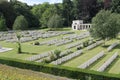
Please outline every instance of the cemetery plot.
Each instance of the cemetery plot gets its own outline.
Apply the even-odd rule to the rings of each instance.
[[[49,60],[48,64],[51,64],[63,66],[67,66],[77,68],[81,68],[85,69],[86,68],[88,69],[97,71],[104,63],[106,61],[116,52],[118,51],[118,55],[120,55],[119,44],[117,41],[117,39],[108,41],[106,41],[107,46],[110,45],[112,46],[107,47],[103,47],[103,45],[100,45],[104,42],[102,40],[100,41],[97,40],[97,41],[91,38],[89,32],[79,32],[73,31],[75,32],[69,31],[49,31],[33,30],[30,30],[26,31],[21,31],[20,34],[23,35],[21,39],[22,51],[25,53],[19,54],[17,52],[17,44],[14,42],[18,41],[16,36],[15,32],[0,32],[0,45],[1,45],[7,48],[11,48],[14,50],[10,51],[4,52],[4,54],[0,54],[0,57],[5,57],[19,59],[31,61],[36,62],[45,62],[45,60]],[[108,72],[113,73],[120,73],[120,69],[118,67],[120,63],[120,59],[114,64],[113,64],[111,68]],[[52,52],[56,50],[60,50],[61,52],[59,55],[59,57],[55,56],[55,59],[51,59],[51,54],[56,55]],[[104,51],[106,53],[104,57],[104,54],[103,55],[101,51]],[[117,46],[117,48],[113,48],[116,46]],[[39,44],[40,45],[35,45],[35,44]],[[10,43],[13,42],[15,43]],[[109,50],[111,51],[108,51]],[[100,53],[101,52],[101,55]],[[117,70],[114,70],[115,69]]]
[[[51,62],[51,64],[58,65],[58,64],[62,64],[62,63],[67,61],[73,58],[82,54],[82,50],[78,50],[80,51],[77,51],[69,55],[63,57],[55,61]]]
[[[103,39],[102,41],[98,41],[95,43],[87,47],[87,51],[88,50],[92,49],[99,45],[103,43]]]
[[[103,56],[104,56],[104,51],[101,52],[86,62],[79,66],[77,67],[80,68],[84,69],[88,67],[93,63]]]
[[[78,43],[71,44],[66,47],[68,49],[75,47],[81,44],[81,42],[76,42]]]
[[[24,60],[33,61],[49,56],[52,52],[53,51],[51,51],[49,52],[36,55],[33,56],[26,59]]]
[[[110,51],[120,43],[116,42],[114,43],[106,49],[108,50],[106,51]]]
[[[106,61],[97,71],[103,72],[113,61],[117,58],[118,55],[117,51],[113,56]]]

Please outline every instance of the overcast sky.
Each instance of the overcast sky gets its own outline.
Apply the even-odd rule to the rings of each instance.
[[[44,2],[55,3],[59,3],[63,1],[61,0],[17,0],[19,1],[27,3],[28,5],[39,4]]]

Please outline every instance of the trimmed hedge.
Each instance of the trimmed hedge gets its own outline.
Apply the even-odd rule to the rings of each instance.
[[[62,66],[53,65],[49,64],[39,63],[27,61],[16,59],[6,58],[0,57],[0,62],[1,64],[5,64],[7,65],[16,67],[26,69],[30,69],[36,71],[45,72],[43,73],[48,73],[59,76],[62,76],[75,79],[86,80],[120,80],[120,76],[116,74],[111,74],[103,72],[99,72],[95,71],[82,69],[76,68],[74,68]]]

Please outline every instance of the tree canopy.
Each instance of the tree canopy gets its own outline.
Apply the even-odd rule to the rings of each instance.
[[[56,14],[54,15],[49,19],[48,23],[48,27],[52,29],[53,28],[54,29],[55,28],[59,28],[63,26],[63,19],[60,17],[62,16],[60,16]]]
[[[92,28],[90,30],[91,35],[95,38],[99,38],[105,40],[108,38],[115,38],[120,31],[120,22],[119,24],[120,19],[120,15],[115,13],[111,13],[111,11],[108,11],[102,10],[93,18],[92,23]]]
[[[0,16],[0,31],[4,31],[7,30],[6,22],[5,18],[1,15]]]
[[[24,16],[22,15],[21,15],[17,17],[14,23],[13,28],[15,30],[24,30],[28,28],[28,23]]]

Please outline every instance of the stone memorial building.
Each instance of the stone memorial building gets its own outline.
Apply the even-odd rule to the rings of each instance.
[[[85,24],[84,25],[83,20],[73,20],[72,25],[72,29],[75,30],[87,30],[91,28],[91,24]]]

